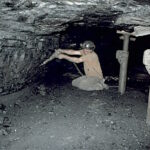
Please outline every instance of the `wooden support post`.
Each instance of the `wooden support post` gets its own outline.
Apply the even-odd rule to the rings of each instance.
[[[150,74],[150,49],[148,49],[144,51],[143,59],[143,63],[145,66],[145,67],[149,74]],[[148,126],[149,125],[150,127],[150,86],[149,89],[149,94],[148,101],[147,114],[146,122]]]
[[[147,115],[146,121],[147,125],[149,125],[150,127],[150,87],[149,89],[149,93],[148,102]]]
[[[128,61],[129,53],[128,55],[129,51],[128,53],[129,39],[129,35],[126,35],[125,33],[124,37],[123,48],[123,52],[124,50],[125,54],[127,54],[124,58],[124,59],[120,66],[120,70],[119,81],[119,89],[118,89],[121,94],[124,94],[126,89],[126,85],[127,75]]]
[[[135,38],[131,38],[129,37],[133,34],[131,33],[129,33],[124,31],[117,31],[118,34],[122,34],[123,35],[119,38],[123,40],[123,50],[118,50],[116,54],[116,58],[117,58],[120,64],[120,68],[119,81],[119,87],[118,89],[121,94],[121,95],[125,93],[126,87],[127,74],[128,62],[129,52],[128,47],[129,49],[129,42],[130,40],[135,41]]]

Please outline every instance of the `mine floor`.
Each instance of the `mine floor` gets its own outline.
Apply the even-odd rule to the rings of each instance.
[[[89,92],[80,90],[71,86],[71,83],[65,84],[55,84],[50,86],[40,85],[34,85],[16,93],[0,97],[0,103],[4,106],[0,113],[1,119],[6,121],[1,121],[0,129],[1,133],[0,138],[0,150],[150,150],[150,128],[145,124],[147,105],[147,99],[148,95],[135,89],[128,88],[125,95],[121,96],[119,94],[116,87],[111,87],[109,90]]]

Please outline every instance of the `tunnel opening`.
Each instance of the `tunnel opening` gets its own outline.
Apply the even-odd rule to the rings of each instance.
[[[118,82],[120,66],[117,59],[116,58],[116,54],[117,50],[122,50],[123,48],[123,42],[119,37],[121,36],[116,33],[117,29],[116,27],[100,26],[88,26],[84,24],[73,24],[73,23],[69,25],[69,26],[65,31],[60,33],[59,42],[60,43],[56,46],[63,49],[69,49],[80,50],[80,43],[82,43],[87,40],[93,41],[95,43],[96,47],[95,51],[98,55],[106,82],[108,84],[111,86],[117,86]],[[129,56],[128,71],[127,86],[133,88],[141,89],[145,91],[145,89],[147,89],[150,82],[150,78],[143,64],[143,52],[150,47],[149,40],[150,36],[145,36],[141,37],[137,37],[135,42],[130,41],[129,46]],[[46,83],[50,84],[53,82],[62,83],[66,83],[71,82],[71,80],[75,78],[80,76],[80,75],[73,64],[73,63],[69,62],[65,60],[60,60],[56,59],[47,64],[47,72],[45,76],[44,83]],[[82,73],[83,71],[83,65],[81,64],[77,64]]]

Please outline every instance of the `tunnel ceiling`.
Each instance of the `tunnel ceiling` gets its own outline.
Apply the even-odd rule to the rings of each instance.
[[[5,0],[1,0],[0,4],[1,26],[2,30],[6,30],[8,29],[14,31],[34,32],[37,34],[48,34],[52,32],[56,32],[64,30],[67,26],[69,22],[89,23],[89,25],[95,24],[99,25],[101,22],[105,22],[109,25],[124,25],[137,26],[135,25],[150,26],[150,0],[67,0],[69,1],[61,0]]]
[[[1,0],[0,3],[0,92],[10,91],[18,89],[22,87],[34,77],[39,71],[39,66],[42,61],[46,59],[50,55],[52,50],[59,47],[59,42],[60,32],[64,31],[68,28],[70,24],[76,24],[80,26],[84,25],[93,27],[96,26],[105,26],[113,28],[124,28],[131,29],[135,26],[150,26],[150,0],[66,0]]]

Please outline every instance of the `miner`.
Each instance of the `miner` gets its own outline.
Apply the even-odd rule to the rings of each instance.
[[[82,44],[80,44],[81,48],[81,50],[63,49],[59,49],[55,50],[55,53],[47,60],[49,61],[54,58],[63,59],[67,60],[74,63],[83,63],[85,75],[83,75],[80,77],[72,81],[72,85],[79,88],[80,89],[84,90],[89,91],[99,90],[108,89],[108,86],[104,83],[104,79],[101,67],[98,56],[97,55],[94,51],[95,49],[95,44],[91,41],[86,41]],[[45,62],[47,62],[46,60]]]

